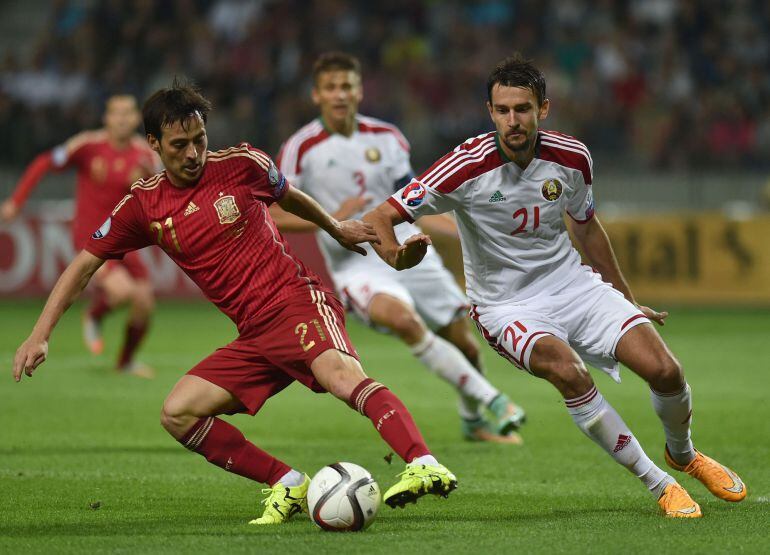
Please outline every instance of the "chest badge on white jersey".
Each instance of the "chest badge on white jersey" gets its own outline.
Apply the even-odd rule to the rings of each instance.
[[[382,157],[381,153],[379,149],[375,147],[366,148],[365,155],[366,160],[372,163],[376,163],[380,161]]]
[[[219,197],[213,204],[219,217],[220,224],[230,224],[236,221],[241,215],[240,211],[235,201],[235,197],[231,195]]]
[[[556,201],[561,196],[563,191],[563,187],[559,180],[555,179],[549,179],[544,182],[541,189],[542,195],[547,201],[552,202]]]

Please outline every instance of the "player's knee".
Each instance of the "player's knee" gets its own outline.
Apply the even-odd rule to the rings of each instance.
[[[557,360],[545,365],[546,369],[544,377],[558,389],[562,393],[565,398],[574,398],[589,390],[593,383],[590,374],[582,361],[576,360]]]
[[[659,359],[657,363],[657,371],[654,380],[650,383],[654,389],[661,392],[671,392],[680,390],[684,385],[684,374],[680,363],[672,356],[667,354]]]
[[[154,297],[150,288],[141,286],[136,286],[132,289],[130,298],[133,306],[136,311],[144,315],[148,315],[152,313],[155,304]]]
[[[179,439],[193,426],[197,419],[185,405],[172,398],[170,398],[165,401],[161,411],[160,420],[162,426],[175,438]]]
[[[474,366],[478,366],[481,355],[481,350],[479,344],[472,335],[468,333],[462,336],[462,338],[458,341],[454,342],[455,346],[460,350],[467,360],[471,362]]]
[[[398,310],[391,318],[392,330],[400,337],[411,344],[419,341],[425,332],[425,327],[418,315],[413,310]]]

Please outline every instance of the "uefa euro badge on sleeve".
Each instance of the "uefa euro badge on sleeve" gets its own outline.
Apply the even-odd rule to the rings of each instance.
[[[280,197],[285,187],[286,180],[285,176],[281,173],[271,160],[270,165],[268,172],[268,178],[270,183],[273,187],[273,196],[276,198]]]
[[[235,197],[231,194],[226,196],[222,196],[213,203],[219,218],[220,224],[230,224],[238,220],[241,214],[235,201]]]
[[[411,207],[419,206],[423,201],[427,192],[421,183],[414,181],[404,188],[402,195],[402,199],[404,203]]]
[[[101,227],[92,234],[92,238],[98,240],[104,237],[108,234],[111,227],[111,217],[108,217],[106,221],[103,223]]]

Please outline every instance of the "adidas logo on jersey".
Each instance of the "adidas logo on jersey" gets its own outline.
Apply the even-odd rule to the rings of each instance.
[[[200,209],[194,202],[190,201],[190,202],[186,208],[183,215],[188,216],[193,213],[199,211]]]
[[[506,200],[506,197],[498,190],[490,197],[488,202],[492,203],[501,202]]]

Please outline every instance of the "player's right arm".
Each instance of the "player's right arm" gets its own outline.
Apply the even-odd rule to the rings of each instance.
[[[59,278],[47,300],[45,306],[30,335],[16,351],[13,366],[13,376],[16,382],[20,381],[23,373],[30,377],[35,369],[46,360],[48,351],[48,340],[59,319],[77,298],[86,286],[95,272],[100,268],[104,261],[83,249],[76,257]]]
[[[393,227],[405,221],[402,216],[387,200],[373,210],[364,215],[362,221],[371,224],[380,239],[380,244],[373,244],[373,248],[384,261],[397,270],[404,270],[417,265],[424,257],[431,242],[430,236],[422,233],[416,234],[408,238],[403,244],[399,243]]]
[[[0,219],[9,222],[15,219],[26,200],[43,177],[49,172],[61,170],[77,161],[77,155],[86,144],[94,138],[96,132],[84,132],[74,136],[61,145],[40,154],[31,162],[19,180],[10,198],[3,202],[0,206]]]

